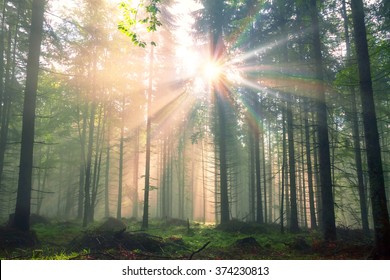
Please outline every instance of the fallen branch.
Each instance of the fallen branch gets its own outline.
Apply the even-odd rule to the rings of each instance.
[[[209,242],[208,242],[201,247],[201,248],[194,252],[190,255],[189,260],[192,260],[193,256],[198,253],[205,249],[211,242],[210,240]]]

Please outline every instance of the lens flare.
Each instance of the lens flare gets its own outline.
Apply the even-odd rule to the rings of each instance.
[[[216,81],[220,79],[223,73],[223,67],[217,62],[211,61],[209,61],[205,63],[203,69],[203,74],[206,79],[211,82]]]

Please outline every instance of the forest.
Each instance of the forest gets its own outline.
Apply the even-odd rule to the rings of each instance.
[[[390,259],[390,17],[390,2],[384,0],[72,0],[1,0],[0,9],[0,259],[295,259]]]

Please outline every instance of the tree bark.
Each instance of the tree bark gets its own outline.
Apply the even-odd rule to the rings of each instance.
[[[150,174],[151,142],[151,125],[152,121],[151,108],[152,101],[153,81],[154,56],[154,48],[152,45],[150,55],[149,79],[148,93],[147,108],[147,116],[146,139],[146,152],[145,173],[145,177],[144,200],[144,207],[142,225],[142,229],[147,229],[149,222],[149,202],[150,180]]]
[[[254,125],[254,139],[255,167],[255,171],[256,177],[255,175],[256,183],[256,222],[260,224],[264,223],[262,196],[261,179],[261,170],[260,161],[261,163],[260,154],[260,124],[261,123],[257,122]],[[259,98],[257,94],[255,94],[254,107],[255,105],[256,115],[259,116],[260,114],[260,103]]]
[[[291,208],[290,217],[290,232],[297,232],[299,229],[298,221],[297,200],[296,172],[295,161],[295,156],[294,133],[293,121],[292,106],[292,102],[293,98],[289,94],[287,104],[287,132],[288,142],[289,164],[290,186],[290,204]]]
[[[223,92],[215,89],[216,100],[215,100],[218,113],[218,152],[219,158],[220,196],[220,204],[221,224],[226,223],[230,220],[229,202],[228,193],[228,173],[226,141],[225,128],[226,130],[226,123],[225,100],[223,100]]]
[[[86,162],[85,172],[84,195],[84,210],[83,223],[83,227],[85,227],[91,222],[90,218],[91,218],[91,198],[92,164],[92,159],[94,136],[95,121],[95,117],[96,105],[94,101],[92,101],[92,108],[90,114],[89,125],[88,148]]]
[[[211,88],[214,99],[217,116],[217,131],[218,137],[216,137],[218,148],[219,171],[220,191],[220,224],[230,221],[229,199],[228,190],[228,175],[227,152],[226,134],[225,131],[227,123],[226,118],[226,99],[228,91],[221,81],[217,79],[218,80],[212,81]],[[213,1],[209,3],[209,11],[211,18],[211,24],[210,28],[211,34],[210,41],[210,59],[212,59],[216,62],[220,61],[224,54],[225,48],[223,41],[223,34],[222,30],[223,22],[223,15],[224,5],[223,1]]]
[[[284,233],[285,229],[284,224],[285,217],[284,215],[284,211],[285,191],[287,183],[287,178],[286,174],[287,166],[287,144],[286,137],[285,110],[283,106],[282,111],[282,164],[281,189],[280,210],[281,233]]]
[[[133,207],[132,216],[137,219],[138,217],[138,192],[139,164],[139,152],[140,154],[139,147],[140,147],[139,142],[139,128],[138,126],[135,130],[134,141],[134,146],[133,167],[133,186],[134,190],[133,199]],[[161,188],[160,191],[161,193]]]
[[[366,235],[369,235],[369,231],[368,212],[366,200],[366,187],[364,183],[363,174],[363,168],[361,152],[360,137],[357,107],[355,86],[350,86],[351,100],[351,104],[352,110],[351,114],[352,124],[352,131],[354,147],[356,169],[356,173],[358,181],[358,186],[360,206],[361,213],[362,227]],[[346,7],[346,1],[344,0],[342,2],[345,38],[346,48],[347,66],[352,66],[351,55],[351,45],[350,41],[349,30],[348,17]]]
[[[370,185],[370,192],[374,224],[376,253],[381,257],[390,257],[390,227],[386,196],[380,144],[376,115],[372,84],[370,62],[364,18],[364,9],[362,0],[352,0],[351,4],[354,29],[354,34],[358,65],[359,75],[359,82],[361,97],[361,103],[364,104],[363,109],[363,118],[366,146],[369,179]]]
[[[33,157],[33,153],[35,126],[35,115],[39,68],[39,63],[43,30],[44,13],[46,0],[34,0],[32,4],[32,16],[30,33],[29,38],[29,51],[27,65],[26,88],[25,86],[23,113],[22,128],[22,135],[18,185],[17,196],[13,226],[18,229],[25,231],[30,230],[30,216],[32,181]]]
[[[325,90],[323,85],[324,81],[321,45],[319,24],[317,4],[317,0],[310,0],[311,8],[312,31],[313,43],[313,55],[315,66],[316,90],[317,95],[315,100],[317,113],[318,137],[319,164],[322,206],[322,228],[324,239],[328,241],[335,240],[336,238],[336,231],[334,207],[332,188],[331,168],[330,161],[330,153],[328,129],[327,104],[326,106]]]
[[[125,113],[124,115],[125,107],[125,97],[123,94],[122,101],[122,110],[120,135],[119,152],[119,164],[118,191],[117,212],[116,216],[119,221],[122,217],[122,202],[123,182],[123,171],[124,165],[123,167],[124,157],[124,134],[125,124],[124,119]]]
[[[106,150],[106,164],[105,173],[104,194],[104,209],[105,217],[109,217],[110,215],[110,209],[109,204],[110,206],[109,199],[109,192],[110,172],[110,164],[111,150],[110,143],[111,125],[109,120],[108,122],[107,129]],[[109,115],[109,108],[106,115],[107,118]]]
[[[304,118],[305,136],[306,158],[307,169],[308,181],[309,201],[310,209],[310,224],[312,229],[318,228],[317,227],[317,222],[315,210],[315,200],[314,196],[313,177],[313,172],[311,156],[310,130],[309,125],[309,106],[308,102],[310,102],[306,99],[305,98],[304,105]]]

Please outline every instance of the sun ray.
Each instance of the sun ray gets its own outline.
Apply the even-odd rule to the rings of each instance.
[[[259,47],[253,50],[249,51],[246,52],[236,56],[226,63],[228,65],[233,65],[241,63],[243,63],[248,60],[254,57],[258,57],[259,55],[263,54],[272,49],[286,42],[287,40],[288,39],[284,39],[282,40],[278,40]]]

